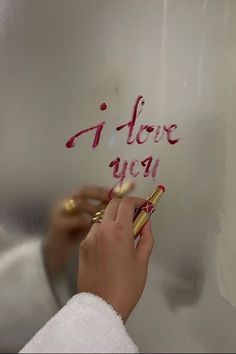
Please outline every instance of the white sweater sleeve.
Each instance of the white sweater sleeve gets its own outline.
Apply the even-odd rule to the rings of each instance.
[[[112,353],[137,353],[138,349],[129,336],[123,323],[120,316],[115,312],[113,308],[102,299],[94,295],[87,293],[81,293],[76,295],[44,326],[22,350],[21,353]]]

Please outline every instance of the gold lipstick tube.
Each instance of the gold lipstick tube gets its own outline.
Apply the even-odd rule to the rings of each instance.
[[[150,218],[152,214],[155,210],[157,204],[160,199],[165,191],[165,187],[161,185],[159,185],[154,191],[147,199],[147,201],[144,206],[139,209],[138,210],[134,217],[134,237],[137,237],[144,226]]]

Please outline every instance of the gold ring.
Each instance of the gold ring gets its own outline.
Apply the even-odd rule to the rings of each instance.
[[[100,214],[96,213],[92,219],[92,223],[101,223],[103,215],[104,214]]]
[[[103,209],[95,213],[94,217],[92,219],[92,223],[101,223],[103,215],[105,211],[105,209]]]
[[[74,199],[72,198],[67,200],[66,200],[64,204],[64,210],[66,214],[70,215],[74,214],[77,210],[77,207]]]
[[[95,216],[103,216],[103,215],[105,211],[103,208],[102,210],[95,213]]]
[[[92,219],[92,223],[101,223],[102,222],[102,218],[94,217]]]

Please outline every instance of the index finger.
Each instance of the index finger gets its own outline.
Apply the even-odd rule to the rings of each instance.
[[[117,221],[121,221],[123,223],[133,224],[133,221],[135,209],[140,207],[147,201],[143,198],[133,197],[126,197],[121,200],[117,214]]]
[[[105,188],[94,186],[85,186],[81,188],[78,193],[74,195],[74,198],[84,198],[97,200],[102,201],[109,202],[109,190]]]

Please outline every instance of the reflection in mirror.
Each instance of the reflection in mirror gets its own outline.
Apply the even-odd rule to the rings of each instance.
[[[125,320],[129,335],[120,341],[132,340],[141,352],[231,352],[235,349],[236,303],[235,179],[236,85],[236,4],[234,0],[151,0],[147,1],[67,0],[1,0],[0,5],[0,110],[0,197],[0,352],[18,352],[67,302],[71,297],[82,290],[92,292],[107,301]],[[125,247],[119,254],[119,247],[115,246],[110,260],[114,266],[99,268],[107,260],[104,246],[100,255],[94,246],[91,264],[78,255],[81,243],[91,235],[91,230],[102,230],[102,225],[112,219],[113,223],[109,232],[113,242],[118,229],[113,229],[114,220],[122,224],[123,236],[128,229],[132,233],[134,211],[146,201],[123,198],[129,195],[146,199],[159,184],[165,184],[166,191],[151,218],[152,231],[155,242],[150,259],[140,271]],[[145,289],[141,297],[137,289],[144,288],[145,280],[142,275],[148,262],[149,270]],[[120,282],[116,273],[107,273],[107,269],[121,269],[125,265]],[[137,270],[130,281],[128,277],[132,266]],[[137,251],[144,236],[135,241]],[[148,222],[143,230],[151,237]],[[97,275],[88,272],[92,263]],[[113,211],[107,212],[111,198]],[[95,328],[102,331],[102,320]],[[110,287],[108,279],[117,279]],[[103,259],[95,267],[95,259]],[[90,337],[89,343],[91,352],[93,343]],[[130,300],[130,293],[138,295]],[[137,347],[128,347],[130,352]],[[99,278],[99,286],[94,288]]]

